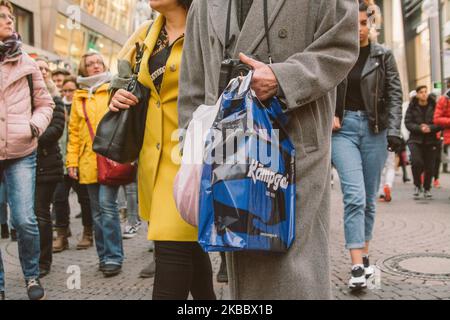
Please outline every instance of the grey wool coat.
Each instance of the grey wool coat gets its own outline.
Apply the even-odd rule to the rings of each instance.
[[[240,252],[227,255],[232,299],[331,299],[329,242],[331,146],[332,123],[335,111],[336,87],[347,75],[356,62],[359,52],[358,9],[357,0],[268,0],[271,49],[274,63],[271,67],[275,74],[286,103],[289,120],[287,128],[297,150],[297,194],[296,241],[287,254],[280,254],[257,252]],[[218,97],[218,85],[220,66],[223,59],[228,0],[194,0],[188,18],[180,82],[179,105],[179,121],[181,129],[187,127],[194,111],[202,104],[214,105]],[[236,36],[230,52],[236,59],[240,52],[256,55],[262,61],[267,62],[267,45],[264,37],[263,0],[255,0],[241,32],[234,14],[231,20],[231,34]]]

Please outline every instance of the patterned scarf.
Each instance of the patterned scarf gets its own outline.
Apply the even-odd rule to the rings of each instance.
[[[22,45],[22,40],[19,34],[15,32],[12,36],[3,41],[0,41],[0,62],[2,62],[6,60],[7,59],[13,58],[18,56],[22,53],[21,49]]]

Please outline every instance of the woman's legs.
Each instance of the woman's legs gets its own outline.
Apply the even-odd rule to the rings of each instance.
[[[212,300],[216,299],[213,288],[212,271],[211,263],[207,254],[203,252],[199,245],[193,242],[169,242],[155,241],[155,253],[156,271],[154,288],[153,293],[153,300],[187,300],[191,292],[195,300]]]
[[[422,189],[422,182],[421,178],[422,174],[424,171],[424,160],[423,149],[421,145],[412,143],[408,145],[411,153],[411,160],[413,176],[414,180],[414,184],[417,188]]]
[[[11,224],[17,230],[19,253],[19,257],[24,275],[26,280],[39,279],[39,273],[40,243],[38,225],[35,213],[35,188],[36,166],[36,152],[31,155],[17,160],[7,161],[4,170],[4,174],[8,201],[11,211]]]

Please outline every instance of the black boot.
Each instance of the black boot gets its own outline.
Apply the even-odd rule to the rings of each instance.
[[[227,270],[226,257],[224,253],[221,253],[221,264],[220,269],[217,275],[217,282],[220,283],[228,283],[228,277]]]
[[[105,264],[105,265],[102,271],[105,277],[107,277],[107,278],[116,276],[121,273],[122,269],[122,266],[113,264]]]
[[[2,224],[1,227],[1,239],[8,239],[9,237],[9,228],[7,224]]]
[[[5,300],[5,292],[1,291],[0,292],[0,300]]]

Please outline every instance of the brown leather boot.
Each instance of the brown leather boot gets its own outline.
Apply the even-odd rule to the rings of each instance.
[[[67,234],[68,234],[67,228],[58,228],[56,229],[57,235],[56,239],[53,242],[53,253],[59,253],[64,251],[65,250],[69,249],[69,245],[68,238]]]
[[[93,232],[92,227],[85,227],[83,231],[83,235],[81,240],[78,244],[77,246],[77,250],[84,250],[89,248],[93,246]]]

